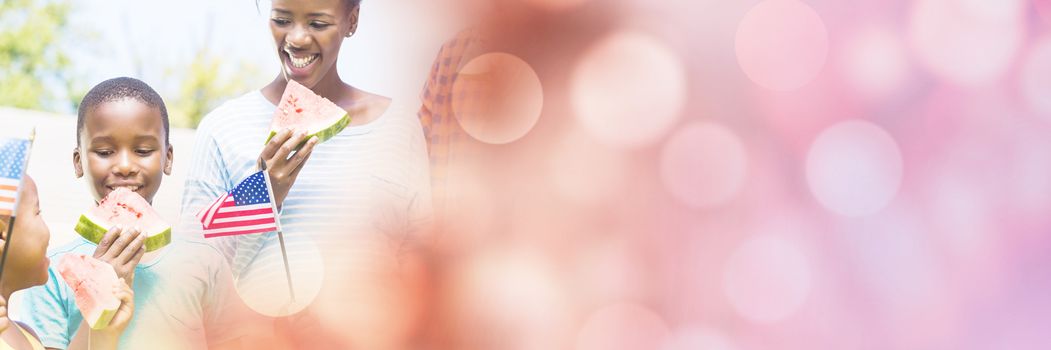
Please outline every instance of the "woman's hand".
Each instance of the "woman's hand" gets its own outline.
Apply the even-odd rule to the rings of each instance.
[[[136,228],[131,228],[113,227],[105,234],[99,243],[93,255],[94,258],[107,263],[113,267],[119,278],[122,278],[130,280],[135,268],[145,253],[145,249],[144,245],[146,237]]]
[[[318,141],[318,137],[312,137],[306,141],[307,134],[301,131],[295,132],[288,129],[279,132],[266,144],[260,156],[259,163],[264,163],[270,179],[276,208],[280,208],[302,168]],[[295,148],[305,141],[304,146],[295,152]]]

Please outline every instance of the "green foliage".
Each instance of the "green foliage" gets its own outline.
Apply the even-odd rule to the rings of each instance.
[[[68,31],[68,18],[71,6],[68,0],[35,1],[31,0],[1,0],[0,5],[0,87],[0,105],[4,105],[30,109],[57,109],[69,106],[72,93],[76,84],[68,73],[71,65],[70,59],[62,51],[59,44]],[[56,88],[66,88],[65,93],[55,94]]]
[[[225,63],[221,58],[211,54],[209,50],[205,49],[199,51],[188,65],[175,71],[169,70],[168,75],[176,75],[181,80],[178,93],[169,107],[169,114],[176,126],[195,128],[206,114],[227,100],[248,91],[251,87],[263,85],[259,79],[262,75],[258,73],[258,69],[250,65]],[[224,67],[235,69],[232,73],[223,69]]]
[[[76,71],[77,67],[69,56],[75,46],[84,50],[83,54],[99,55],[101,38],[89,28],[80,28],[78,24],[69,22],[74,0],[0,0],[0,105],[25,109],[46,110],[63,113],[75,112],[81,100],[90,88]],[[240,62],[233,62],[209,50],[206,43],[204,48],[198,50],[190,62],[167,68],[164,75],[173,85],[155,86],[165,98],[173,124],[182,127],[196,127],[204,115],[226,100],[232,98],[266,82],[257,68]],[[143,77],[143,58],[132,54],[137,73],[130,76]],[[95,77],[91,80],[107,79],[112,77]]]

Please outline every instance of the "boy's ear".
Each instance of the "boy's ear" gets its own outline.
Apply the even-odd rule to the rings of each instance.
[[[81,160],[81,155],[79,147],[73,149],[73,162],[76,178],[81,178],[84,174],[82,167]]]
[[[173,146],[169,144],[166,151],[166,160],[163,171],[165,175],[171,175],[172,170],[173,158],[174,153],[173,150]]]

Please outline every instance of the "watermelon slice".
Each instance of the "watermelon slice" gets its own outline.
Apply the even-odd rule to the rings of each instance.
[[[126,188],[117,188],[111,192],[93,208],[81,215],[75,227],[75,231],[87,240],[98,244],[106,232],[111,228],[118,225],[126,227],[139,227],[147,237],[145,243],[146,251],[152,251],[165,246],[171,241],[171,226],[164,222],[160,216],[150,205],[146,200],[136,193]]]
[[[289,80],[284,91],[273,117],[269,135],[264,143],[268,143],[279,131],[288,128],[299,131],[304,130],[309,134],[307,139],[316,135],[321,143],[340,133],[350,123],[350,117],[345,110],[327,99],[316,94],[312,91],[293,80]],[[297,146],[297,151],[306,141]]]
[[[73,291],[76,304],[88,325],[93,329],[101,329],[108,326],[121,303],[113,291],[121,283],[113,268],[108,264],[87,255],[75,253],[69,253],[61,258],[57,266],[59,273]]]

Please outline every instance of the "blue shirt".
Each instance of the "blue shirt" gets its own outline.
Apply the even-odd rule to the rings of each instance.
[[[229,266],[216,249],[205,243],[174,236],[172,242],[161,250],[154,260],[136,265],[133,287],[135,294],[135,311],[119,342],[118,349],[194,349],[207,348],[207,344],[218,344],[239,337],[236,320],[243,309],[233,289]],[[96,248],[95,244],[77,236],[76,240],[50,250],[49,278],[46,284],[24,290],[24,304],[17,318],[36,331],[45,347],[66,349],[82,323],[83,318],[75,303],[73,291],[62,278],[57,269],[58,261],[65,255],[73,253],[92,255]]]

